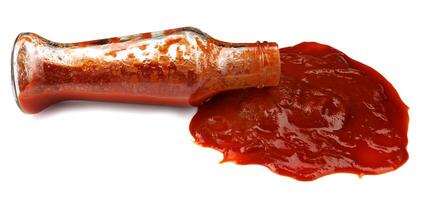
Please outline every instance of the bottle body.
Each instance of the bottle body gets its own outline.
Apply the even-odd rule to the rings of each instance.
[[[35,113],[56,102],[67,100],[88,100],[177,105],[197,105],[214,95],[223,91],[242,88],[272,86],[278,85],[280,73],[280,61],[278,48],[275,43],[228,43],[216,40],[194,28],[179,28],[170,30],[76,43],[58,43],[52,42],[32,33],[26,33],[19,35],[15,44],[12,56],[12,80],[18,104],[22,111],[28,113]]]

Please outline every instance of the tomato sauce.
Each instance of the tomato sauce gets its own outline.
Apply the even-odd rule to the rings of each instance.
[[[316,43],[302,43],[295,46],[280,49],[282,74],[279,86],[275,87],[247,89],[226,92],[215,97],[199,107],[190,124],[190,130],[197,144],[219,150],[225,155],[223,161],[232,161],[238,164],[259,164],[265,166],[275,173],[306,181],[313,180],[326,175],[340,172],[360,175],[385,173],[394,170],[406,162],[408,158],[407,146],[408,108],[402,101],[393,86],[381,75],[371,68],[350,58],[343,53],[329,46]]]

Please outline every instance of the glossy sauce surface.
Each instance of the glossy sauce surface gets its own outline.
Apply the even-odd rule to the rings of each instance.
[[[391,84],[375,70],[350,58],[341,52],[331,47],[316,43],[302,43],[293,47],[280,49],[282,70],[280,86],[270,88],[237,90],[224,93],[215,97],[208,102],[200,106],[190,125],[190,131],[198,144],[220,150],[224,155],[224,161],[231,161],[241,164],[257,164],[264,165],[275,173],[306,181],[316,179],[322,176],[338,172],[354,173],[360,175],[386,173],[399,167],[408,160],[407,146],[408,110]]]

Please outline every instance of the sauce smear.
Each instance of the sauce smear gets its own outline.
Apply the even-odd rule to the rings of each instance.
[[[305,181],[313,180],[325,175],[339,172],[352,173],[360,175],[385,173],[394,170],[407,161],[408,157],[407,149],[408,107],[404,104],[391,84],[375,70],[350,58],[341,52],[331,47],[316,43],[302,43],[292,47],[280,49],[281,56],[282,74],[279,86],[270,88],[235,90],[217,96],[199,107],[190,124],[190,131],[198,144],[220,150],[224,155],[224,161],[232,161],[238,164],[258,164],[263,165],[278,174]]]

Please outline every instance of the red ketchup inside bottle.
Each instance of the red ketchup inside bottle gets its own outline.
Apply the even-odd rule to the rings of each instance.
[[[244,43],[230,43],[217,40],[195,28],[188,27],[84,42],[70,43],[59,43],[53,42],[32,33],[24,33],[19,35],[15,43],[12,58],[12,78],[17,102],[22,111],[26,113],[37,113],[51,105],[62,101],[73,100],[112,101],[130,103],[179,105],[198,105],[220,92],[236,89],[255,87],[275,86],[279,83],[280,73],[279,49],[276,43],[270,42]]]
[[[375,70],[350,58],[343,53],[329,46],[316,43],[302,43],[292,47],[287,47],[280,50],[282,74],[279,86],[256,89],[235,90],[218,95],[205,104],[199,106],[198,111],[190,123],[190,131],[198,144],[220,150],[224,155],[223,161],[232,161],[238,164],[259,164],[265,166],[275,173],[306,181],[313,180],[326,175],[339,172],[350,173],[360,175],[385,173],[394,170],[406,162],[408,158],[407,146],[408,108],[402,101],[393,86]]]

